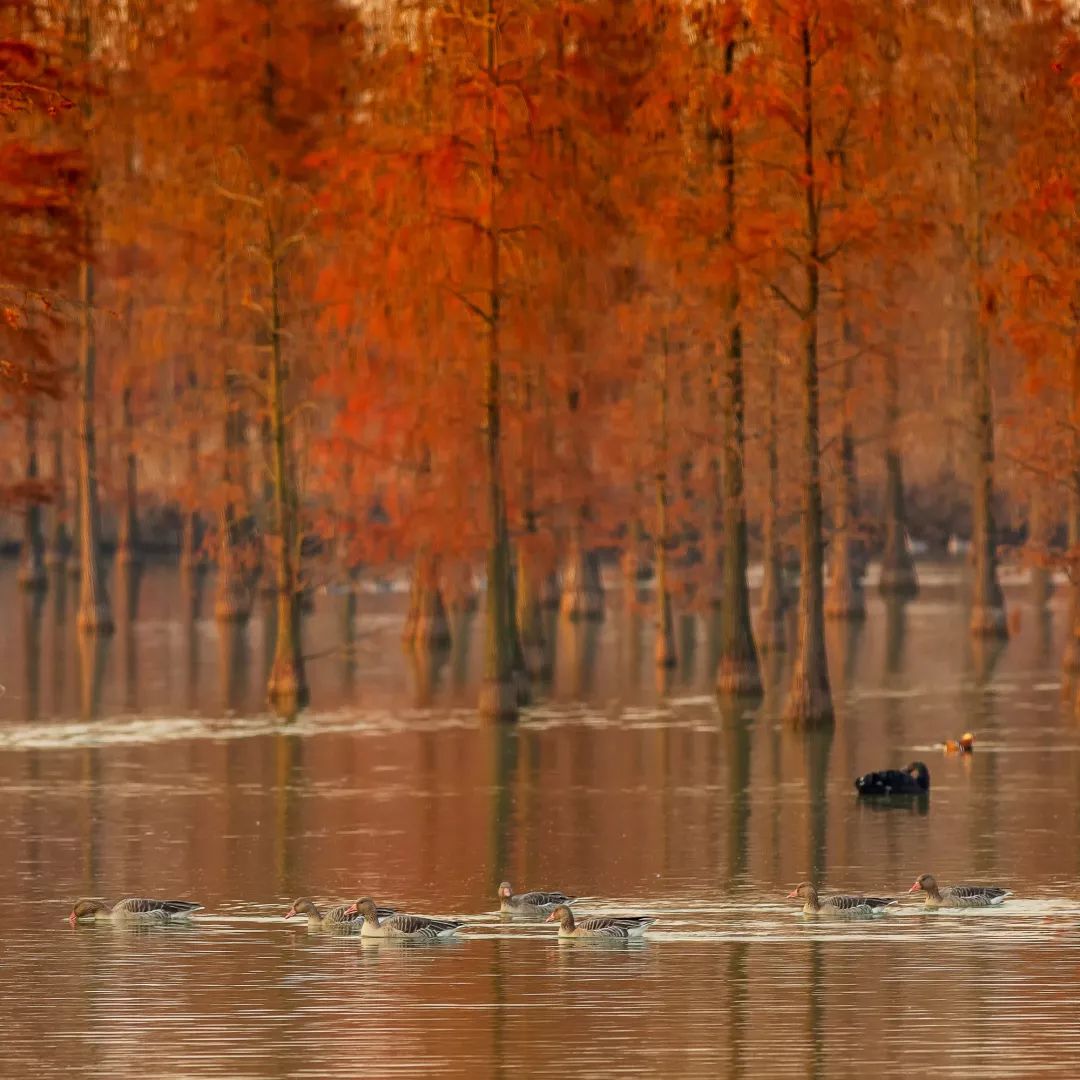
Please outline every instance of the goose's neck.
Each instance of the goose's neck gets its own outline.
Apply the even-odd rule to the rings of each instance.
[[[380,929],[380,922],[377,910],[373,910],[369,913],[365,912],[363,915],[364,922],[371,926],[374,929]]]
[[[816,890],[811,889],[807,891],[806,900],[804,906],[804,911],[812,913],[818,913],[821,908],[819,897]]]
[[[940,888],[936,883],[924,887],[924,891],[926,892],[928,901],[939,902],[942,900]]]
[[[568,907],[562,915],[560,919],[560,925],[561,929],[568,932],[572,932],[575,928],[575,923],[573,913]]]

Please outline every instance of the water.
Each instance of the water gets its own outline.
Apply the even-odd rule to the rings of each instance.
[[[397,643],[401,596],[361,595],[352,625],[355,651],[342,652],[344,600],[320,595],[307,627],[315,708],[290,726],[259,711],[272,631],[258,613],[245,631],[224,637],[169,568],[149,569],[113,641],[85,647],[71,628],[70,595],[25,601],[7,564],[0,569],[0,684],[0,976],[8,1001],[0,1017],[0,1076],[188,1077],[525,1076],[844,1076],[881,1070],[942,1076],[1076,1076],[1080,1051],[1080,729],[1061,706],[1058,667],[1065,611],[1062,596],[1042,619],[1010,591],[1022,628],[1004,650],[972,650],[956,569],[929,568],[919,600],[888,610],[873,596],[864,626],[829,628],[839,719],[831,734],[795,735],[776,721],[783,671],[757,716],[721,716],[708,693],[710,638],[701,620],[682,626],[684,664],[658,694],[646,621],[622,614],[617,596],[602,628],[560,628],[556,677],[548,697],[515,728],[481,725],[471,712],[479,659],[479,623],[459,626],[476,640],[438,667],[409,667]],[[783,894],[811,875],[836,888],[901,893],[925,870],[946,882],[969,880],[1007,885],[1017,894],[999,910],[927,914],[914,903],[878,920],[826,920],[801,917]],[[279,917],[298,894],[343,902],[365,893],[414,911],[469,916],[460,941],[424,946],[362,943],[356,936],[311,931]],[[659,920],[642,945],[558,944],[549,926],[500,920],[493,893],[503,876],[519,887],[558,887],[582,896],[584,911],[655,913]],[[188,929],[70,928],[64,919],[76,895],[197,898],[207,907]],[[859,805],[850,784],[858,771],[923,758],[934,776],[929,807]],[[933,744],[974,729],[975,754],[947,758]]]

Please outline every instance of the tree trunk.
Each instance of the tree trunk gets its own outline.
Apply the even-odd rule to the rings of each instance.
[[[488,522],[490,533],[487,572],[487,601],[485,669],[479,704],[480,714],[490,719],[512,720],[518,717],[518,690],[514,675],[515,649],[510,637],[512,622],[509,544],[505,523],[505,497],[502,471],[501,324],[502,280],[499,208],[500,176],[499,147],[494,96],[498,80],[497,38],[498,30],[494,0],[488,0],[487,11],[485,71],[490,82],[486,107],[485,145],[488,153],[487,182],[489,220],[487,224],[488,266],[487,357],[485,387],[485,450],[488,496]]]
[[[826,616],[832,619],[863,619],[866,613],[862,579],[862,546],[852,534],[858,519],[858,491],[853,424],[854,405],[852,400],[853,384],[852,355],[855,342],[853,328],[845,310],[843,318],[843,343],[845,352],[842,370],[842,421],[840,441],[840,472],[830,564],[831,578],[825,609]]]
[[[423,650],[437,650],[446,648],[451,644],[450,628],[439,582],[438,559],[423,549],[417,556],[410,598],[410,607],[402,640],[408,646]]]
[[[204,571],[205,565],[202,550],[202,524],[199,511],[192,509],[182,511],[182,519],[179,563],[182,570]],[[192,498],[198,482],[199,466],[199,449],[198,432],[192,431],[188,434],[187,449],[188,482]]]
[[[789,606],[789,596],[784,580],[777,518],[779,505],[778,402],[778,366],[774,350],[770,356],[766,448],[768,471],[768,493],[763,518],[763,580],[759,605],[757,646],[762,653],[783,651],[787,645],[786,616]]]
[[[233,379],[226,372],[222,382],[223,421],[222,486],[225,492],[219,515],[218,542],[218,567],[214,608],[215,619],[220,623],[244,622],[248,619],[251,609],[251,596],[239,557],[239,524],[232,489],[236,482],[238,467],[236,459],[241,436],[239,415],[235,410]]]
[[[919,589],[917,573],[907,543],[906,514],[899,426],[899,379],[896,334],[891,330],[886,344],[885,371],[885,467],[884,543],[879,584],[881,594],[908,597],[916,596]]]
[[[657,365],[658,419],[659,440],[655,478],[656,520],[655,532],[656,604],[656,630],[654,642],[654,657],[657,667],[666,669],[675,667],[677,659],[671,599],[668,583],[668,556],[669,538],[667,474],[668,412],[668,339],[666,328],[662,333],[662,345]]]
[[[973,409],[973,476],[972,509],[974,581],[970,629],[973,636],[1003,638],[1009,636],[1003,596],[998,577],[993,499],[994,463],[994,432],[989,329],[983,316],[984,280],[987,270],[984,236],[984,209],[982,203],[982,171],[980,113],[979,54],[982,47],[979,16],[979,0],[971,0],[972,46],[969,97],[971,136],[969,159],[970,206],[967,232],[970,282],[969,293],[969,347],[967,352],[969,384]]]
[[[786,712],[789,722],[806,725],[833,721],[833,707],[825,647],[823,597],[822,500],[820,474],[818,344],[820,287],[820,254],[819,191],[815,178],[813,88],[813,61],[809,23],[802,25],[803,61],[803,122],[805,193],[805,237],[808,249],[803,265],[806,291],[802,328],[803,392],[802,428],[803,444],[803,517],[801,533],[801,560],[796,655]]]
[[[745,455],[745,407],[742,330],[740,319],[740,287],[737,275],[728,293],[725,315],[728,339],[724,355],[721,395],[722,421],[722,519],[724,524],[722,604],[716,689],[719,694],[728,697],[759,696],[762,692],[761,676],[751,623],[747,573],[748,545],[744,477]],[[729,122],[722,129],[720,135],[724,156],[726,219],[724,245],[729,258],[736,259],[736,167],[734,131]],[[734,66],[735,44],[732,39],[725,48],[725,75],[730,79]],[[730,109],[730,94],[725,105]]]
[[[41,523],[41,504],[32,491],[24,519],[24,535],[20,565],[17,576],[19,586],[29,591],[40,591],[48,586],[43,554],[44,544]],[[37,422],[36,405],[32,400],[28,406],[25,426],[26,480],[32,486],[37,482],[39,475],[37,447]]]
[[[98,496],[96,434],[94,410],[96,367],[96,345],[94,319],[94,267],[87,261],[83,261],[80,272],[80,354],[79,359],[80,391],[78,426],[80,502],[80,599],[77,623],[81,632],[88,634],[108,634],[113,632],[114,625],[102,569],[100,546],[100,518]]]
[[[278,536],[275,564],[277,622],[274,655],[268,682],[268,700],[280,715],[292,716],[308,702],[308,693],[301,642],[301,620],[298,566],[301,542],[295,472],[291,459],[291,442],[286,418],[287,376],[282,354],[282,329],[280,307],[280,267],[273,228],[267,223],[271,276],[271,343],[268,386],[269,430],[272,448],[271,468],[274,516],[276,520]]]
[[[134,421],[132,407],[132,387],[126,384],[122,393],[122,422],[124,433],[124,499],[120,519],[120,526],[116,557],[118,564],[123,565],[137,562],[139,558],[139,543],[137,509],[137,465],[134,447]]]

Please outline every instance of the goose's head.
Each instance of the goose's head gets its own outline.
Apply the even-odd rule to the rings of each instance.
[[[935,878],[930,874],[922,874],[914,883],[908,891],[911,892],[923,891],[928,892],[933,892],[937,890],[937,884]]]
[[[787,899],[797,898],[805,901],[817,896],[817,891],[814,885],[809,882],[802,882],[793,890],[787,895]]]
[[[378,917],[375,903],[373,899],[369,897],[359,899],[346,910],[345,915],[360,915],[366,920],[374,922],[378,922]]]
[[[312,900],[306,897],[296,899],[290,908],[284,915],[284,919],[290,919],[301,914],[318,917],[318,912]]]
[[[79,899],[75,904],[68,918],[72,926],[81,921],[93,921],[99,913],[103,913],[108,910],[106,905],[100,901],[89,899]]]
[[[512,887],[509,881],[502,881],[498,888],[498,896],[502,899],[509,899],[512,895]]]

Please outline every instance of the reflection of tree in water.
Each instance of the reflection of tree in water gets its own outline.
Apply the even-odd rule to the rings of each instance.
[[[41,589],[23,590],[21,597],[22,627],[22,640],[24,659],[23,716],[25,721],[32,722],[39,718],[41,681],[42,630],[45,595]]]
[[[748,968],[749,946],[747,942],[740,941],[729,944],[725,983],[730,991],[727,1029],[729,1053],[728,1080],[739,1080],[745,1074],[745,1040],[749,1017],[749,983]]]
[[[678,626],[679,632],[679,638],[677,650],[679,678],[682,686],[690,686],[693,682],[696,664],[697,630],[697,623],[696,616],[692,613],[684,613],[679,616]]]
[[[905,649],[907,637],[908,605],[907,599],[900,595],[892,594],[884,598],[885,620],[884,682],[887,687],[893,685],[898,677],[903,675],[905,670]]]
[[[811,881],[824,882],[827,871],[827,826],[828,814],[827,793],[828,771],[834,733],[832,725],[823,725],[800,733],[804,744],[809,810],[809,873]]]
[[[181,608],[185,622],[186,650],[185,687],[187,707],[190,711],[196,711],[198,706],[199,668],[199,649],[200,643],[198,622],[201,618],[205,577],[201,563],[189,563],[181,568],[180,586],[181,590]]]
[[[727,787],[729,803],[728,828],[728,863],[725,887],[731,892],[745,877],[749,859],[749,827],[751,807],[751,792],[750,785],[753,719],[737,702],[728,701],[720,707],[723,725],[725,758],[727,765]]]
[[[68,670],[67,651],[71,627],[68,622],[67,602],[68,598],[67,576],[62,566],[50,576],[51,618],[50,623],[50,651],[51,668],[50,691],[51,696],[50,709],[55,714],[65,711],[65,703],[68,680]]]
[[[601,625],[598,621],[563,618],[559,622],[558,635],[560,639],[558,653],[563,663],[562,677],[559,681],[562,686],[562,695],[578,701],[586,700],[590,696],[595,676]]]
[[[963,765],[971,770],[971,848],[975,873],[984,875],[993,871],[997,863],[999,804],[998,754],[992,752],[979,754],[977,750],[973,755],[963,755]],[[962,713],[964,720],[963,729],[975,732],[978,740],[996,741],[1000,734],[997,691],[991,685],[994,674],[1008,647],[1007,639],[976,637],[970,639],[970,657],[966,672],[973,681],[963,692]]]
[[[475,619],[475,606],[457,605],[451,609],[451,627],[450,676],[452,688],[457,696],[467,691],[469,680],[469,659]]]
[[[825,1029],[825,972],[824,943],[818,940],[812,940],[809,945],[808,1011],[807,1016],[808,1045],[810,1052],[810,1061],[805,1075],[815,1079],[826,1075],[826,1041],[827,1035]]]
[[[117,565],[116,576],[117,595],[116,599],[118,627],[121,640],[120,659],[122,667],[121,676],[124,708],[130,712],[137,712],[138,686],[138,667],[135,629],[138,612],[142,578],[142,563],[134,558]]]
[[[299,876],[296,861],[296,846],[302,841],[299,817],[298,792],[303,782],[304,760],[304,739],[294,734],[280,734],[274,737],[275,769],[274,807],[275,811],[274,850],[275,881],[279,894],[292,893],[296,891]]]
[[[499,883],[504,877],[521,869],[513,859],[517,848],[515,805],[518,794],[520,735],[517,725],[504,723],[492,724],[490,730],[492,767],[490,834],[490,879],[486,884],[491,896],[495,895]]]
[[[78,642],[80,661],[80,714],[83,720],[97,719],[101,709],[101,694],[108,650],[111,640],[109,636],[79,633]]]
[[[433,644],[428,645],[418,644],[406,647],[407,661],[412,674],[414,687],[414,702],[417,708],[428,708],[433,704],[441,683],[442,675],[451,654],[451,647]]]
[[[219,622],[218,627],[220,696],[222,710],[226,712],[241,712],[244,708],[248,690],[250,661],[246,622]]]

